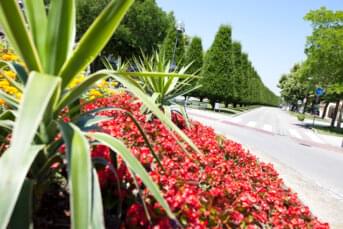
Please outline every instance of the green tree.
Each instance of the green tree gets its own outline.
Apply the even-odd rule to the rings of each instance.
[[[234,84],[232,80],[233,67],[232,56],[231,27],[226,25],[222,25],[219,29],[215,37],[214,41],[212,45],[208,51],[205,56],[201,84],[204,86],[200,90],[205,93],[210,101],[213,107],[216,101],[223,101],[227,103],[232,100],[233,96],[233,88]]]
[[[188,63],[192,63],[192,64],[188,70],[186,71],[191,74],[202,71],[201,70],[203,65],[203,50],[202,41],[200,37],[193,37],[191,41],[190,45],[187,50],[186,55],[185,62]]]
[[[336,85],[343,85],[343,11],[332,11],[322,7],[320,9],[311,11],[303,18],[312,24],[313,31],[311,35],[307,38],[307,42],[305,51],[307,55],[307,62],[311,72],[313,80],[315,81],[316,85],[329,89],[330,88],[337,88]],[[335,93],[327,93],[327,98],[334,99],[336,102],[336,107],[331,124],[331,126],[334,126],[336,115],[337,117],[338,108],[340,101],[343,96],[340,94],[340,90],[331,90]]]
[[[301,74],[301,65],[299,64],[295,64],[291,70],[292,71],[288,74],[284,75],[280,78],[278,86],[281,90],[281,95],[284,101],[291,105],[291,110],[294,111],[298,110],[298,103],[297,105],[298,100],[303,100],[308,94],[308,88],[304,82],[302,81]]]
[[[200,37],[193,37],[188,48],[186,52],[185,63],[186,64],[192,63],[192,64],[187,71],[187,73],[192,74],[200,75],[203,65],[203,51],[202,42]],[[200,89],[193,91],[188,95],[198,97],[202,97]],[[193,80],[192,85],[194,86],[198,84],[200,84],[199,80]]]
[[[248,104],[249,100],[249,79],[249,64],[248,55],[245,53],[241,53],[241,70],[242,84],[241,99],[241,103],[244,104]]]
[[[241,103],[244,95],[243,75],[242,56],[241,58],[242,52],[242,48],[240,43],[236,41],[232,43],[233,64],[234,68],[233,69],[233,79],[234,83],[233,92],[234,105],[235,107],[237,103]]]
[[[169,16],[156,4],[155,0],[136,0],[132,7],[124,18],[118,29],[102,52],[104,55],[113,54],[116,56],[120,56],[125,59],[141,54],[141,50],[148,55],[152,54],[163,41],[166,35],[171,22]],[[78,32],[77,37],[79,37],[83,34],[95,17],[106,5],[111,0],[78,0],[77,23],[77,28]]]

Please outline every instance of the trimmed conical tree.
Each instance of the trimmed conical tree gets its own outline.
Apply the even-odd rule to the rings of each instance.
[[[222,25],[217,33],[214,41],[212,45],[205,56],[201,84],[204,86],[200,89],[206,96],[210,101],[213,106],[216,101],[222,101],[227,102],[232,101],[234,84],[232,77],[233,71],[232,50],[231,31],[231,27],[226,25]]]
[[[242,53],[241,56],[241,70],[242,84],[241,99],[243,104],[248,104],[249,102],[249,63],[248,56],[246,53]]]
[[[203,50],[201,38],[197,37],[193,37],[189,46],[186,53],[185,64],[188,65],[189,63],[193,63],[192,64],[187,71],[188,74],[194,74],[200,76],[202,70],[203,64]],[[199,97],[203,97],[200,90],[195,90],[190,93],[189,96]],[[192,86],[196,86],[196,85],[200,84],[199,80],[195,80],[192,82]]]
[[[242,61],[242,56],[241,58],[242,52],[242,48],[240,43],[235,41],[232,45],[233,61],[233,67],[234,65],[233,74],[234,85],[233,92],[233,98],[234,106],[238,103],[242,103],[242,101],[244,94],[243,76]]]
[[[191,41],[190,45],[187,50],[186,55],[185,62],[186,64],[193,63],[187,71],[189,74],[200,73],[203,66],[203,51],[202,42],[201,38],[197,37],[193,37]]]

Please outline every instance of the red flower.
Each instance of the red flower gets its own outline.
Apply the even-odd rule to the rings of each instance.
[[[181,223],[186,228],[222,228],[226,223],[233,224],[237,227],[243,224],[252,229],[259,225],[265,225],[272,228],[329,228],[329,224],[324,224],[318,221],[291,190],[285,186],[272,165],[259,162],[255,156],[244,150],[240,144],[218,137],[212,128],[204,126],[198,122],[192,122],[191,128],[185,128],[185,123],[183,118],[180,114],[173,112],[172,119],[197,146],[203,152],[203,156],[196,153],[179,139],[175,139],[167,128],[157,119],[147,121],[146,116],[140,113],[141,103],[136,102],[129,94],[126,93],[109,98],[98,99],[95,103],[86,105],[83,111],[87,111],[106,106],[119,107],[131,112],[144,130],[154,150],[160,159],[163,169],[156,162],[137,127],[125,112],[116,110],[99,112],[100,114],[114,117],[109,121],[105,121],[99,124],[103,131],[122,140],[131,150],[132,154],[142,163],[162,192],[165,199]],[[143,192],[152,219],[152,226],[147,220],[142,206],[137,204],[129,204],[125,212],[125,228],[165,228],[174,227],[159,204],[154,199],[139,179],[139,185]],[[120,196],[132,200],[137,199],[133,192],[136,188],[130,173],[119,155],[114,166],[121,185]],[[105,189],[118,183],[107,165],[103,170],[98,171],[101,187]],[[108,148],[101,146],[93,148],[92,156],[102,157],[112,164]],[[115,190],[112,195],[116,195]]]

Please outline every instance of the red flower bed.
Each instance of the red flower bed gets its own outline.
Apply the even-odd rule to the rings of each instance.
[[[165,171],[155,161],[138,129],[129,117],[122,111],[105,111],[100,113],[115,117],[110,121],[106,121],[100,124],[101,128],[108,133],[123,140],[142,163],[163,192],[165,198],[181,224],[187,228],[260,228],[267,226],[274,228],[329,228],[328,224],[324,224],[311,214],[308,208],[301,203],[295,193],[285,186],[272,165],[258,161],[256,157],[243,149],[241,145],[216,135],[212,129],[197,122],[192,122],[192,127],[187,129],[181,117],[176,114],[173,115],[173,119],[193,141],[204,154],[198,155],[188,146],[181,147],[167,129],[156,119],[149,121],[139,112],[141,104],[136,102],[129,94],[122,94],[111,98],[101,99],[84,109],[88,110],[108,106],[120,107],[132,113],[142,126],[160,159]],[[137,200],[135,189],[132,179],[123,162],[119,160],[113,163],[120,183],[107,166],[99,172],[99,176],[103,192],[123,201],[122,210],[126,228],[175,228],[177,224],[167,218],[159,204],[144,189],[144,196],[151,218],[150,223],[147,218],[142,205]],[[94,156],[101,156],[111,161],[108,150],[104,147],[99,147],[93,152]],[[120,184],[120,192],[116,185]]]

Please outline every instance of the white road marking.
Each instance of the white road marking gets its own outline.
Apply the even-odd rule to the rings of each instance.
[[[255,127],[256,126],[256,122],[252,121],[249,121],[247,124],[247,126],[251,127]]]
[[[324,143],[320,138],[313,133],[309,131],[306,131],[305,134],[313,141],[319,143]]]
[[[273,130],[273,127],[271,125],[267,124],[266,123],[263,127],[263,130],[270,132],[274,131]]]
[[[289,129],[290,134],[294,137],[300,139],[302,139],[302,137],[298,132],[297,130],[293,129]]]
[[[235,123],[238,123],[242,121],[242,119],[240,118],[233,118],[231,121]]]

